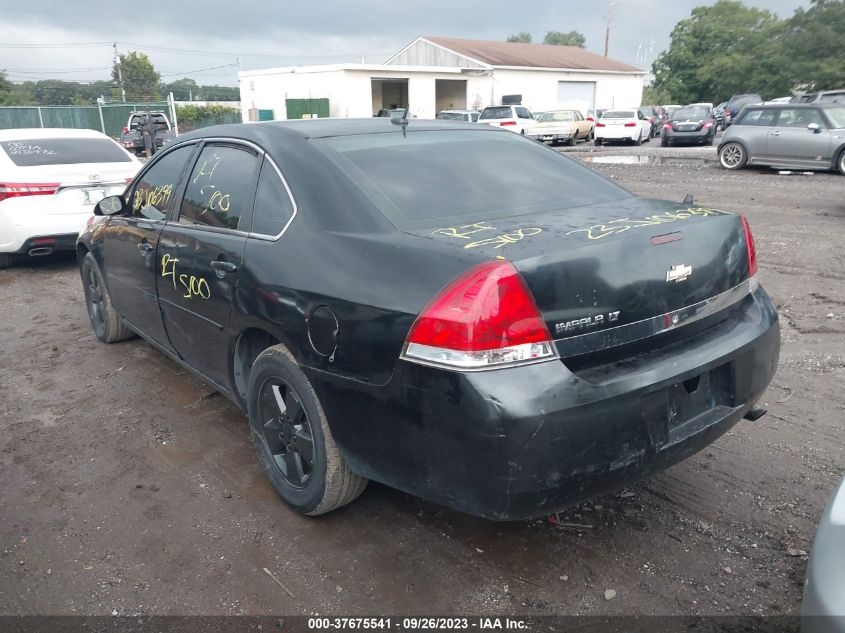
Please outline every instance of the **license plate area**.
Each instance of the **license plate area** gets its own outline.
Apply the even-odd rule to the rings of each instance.
[[[731,365],[727,364],[646,395],[641,398],[641,412],[652,447],[657,449],[684,438],[698,431],[700,426],[696,421],[717,408],[733,406],[730,386],[731,384]]]

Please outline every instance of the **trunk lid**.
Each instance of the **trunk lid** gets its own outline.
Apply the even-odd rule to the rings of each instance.
[[[748,278],[749,262],[741,216],[709,208],[690,208],[668,202],[633,198],[626,201],[571,209],[564,212],[514,217],[428,231],[413,231],[417,235],[453,243],[456,247],[478,254],[480,259],[506,259],[512,261],[527,284],[553,338],[557,340],[564,357],[560,342],[569,338],[649,320],[705,302],[742,284]]]

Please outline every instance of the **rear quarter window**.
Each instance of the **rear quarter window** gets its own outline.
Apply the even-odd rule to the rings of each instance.
[[[500,107],[489,107],[484,109],[481,114],[480,119],[500,119],[513,118],[513,113],[510,106],[502,106]]]
[[[745,111],[741,117],[736,123],[737,125],[760,126],[773,126],[777,118],[778,112],[777,110],[750,109]]]
[[[107,163],[132,162],[131,157],[126,153],[112,140],[105,138],[69,138],[65,139],[26,139],[0,142],[0,147],[12,161],[15,165],[20,167],[93,163]]]

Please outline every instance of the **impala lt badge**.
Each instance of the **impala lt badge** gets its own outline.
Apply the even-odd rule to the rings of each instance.
[[[679,282],[684,281],[692,274],[692,267],[684,265],[673,265],[666,275],[666,282]]]

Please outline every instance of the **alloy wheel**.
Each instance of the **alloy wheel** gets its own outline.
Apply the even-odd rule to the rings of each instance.
[[[741,164],[744,154],[743,150],[739,145],[731,144],[722,149],[721,154],[721,159],[723,166],[729,169],[737,168]]]
[[[94,323],[103,326],[105,325],[105,319],[103,301],[103,296],[98,277],[93,268],[89,266],[86,275],[86,287],[88,298],[88,310],[90,318]]]
[[[314,441],[310,422],[299,395],[283,379],[271,378],[264,383],[259,394],[258,410],[263,426],[263,438],[266,447],[282,476],[294,488],[304,488],[311,479],[314,466]]]

